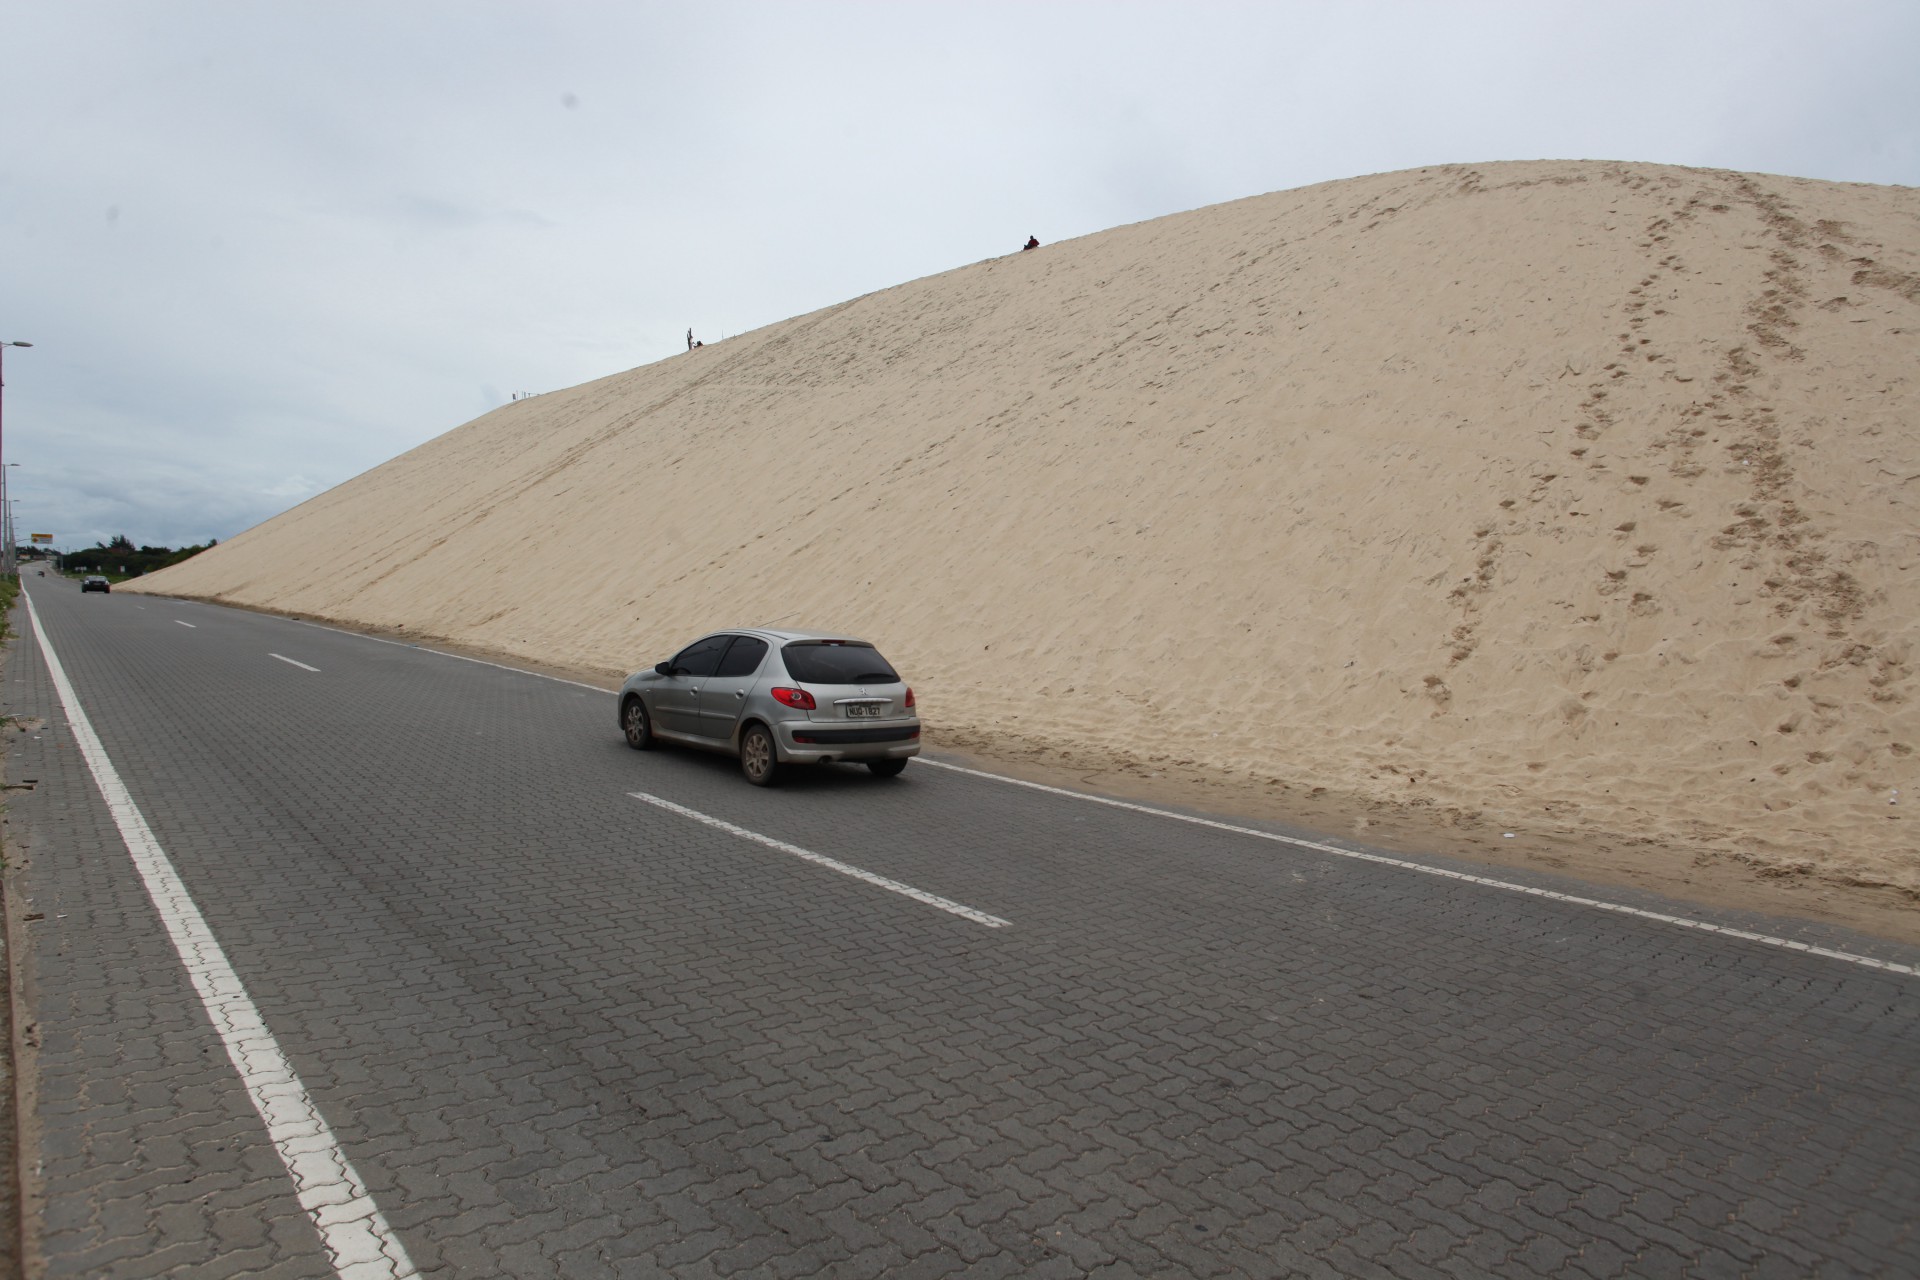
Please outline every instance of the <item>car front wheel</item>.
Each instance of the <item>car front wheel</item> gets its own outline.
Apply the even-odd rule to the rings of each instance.
[[[654,744],[649,717],[640,697],[633,697],[627,702],[622,715],[622,726],[627,745],[636,750],[650,749]]]
[[[777,779],[780,767],[773,738],[769,730],[761,725],[753,724],[742,733],[740,744],[740,761],[743,774],[751,784],[762,787],[772,785]]]

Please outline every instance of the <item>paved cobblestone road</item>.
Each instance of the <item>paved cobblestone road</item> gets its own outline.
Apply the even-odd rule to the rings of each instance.
[[[891,783],[839,768],[759,792],[721,758],[624,748],[607,694],[269,617],[126,595],[81,597],[70,583],[31,578],[28,588],[93,726],[275,1035],[422,1274],[437,1276],[1891,1276],[1920,1274],[1920,978],[1298,850],[917,765]],[[6,661],[6,711],[46,721],[10,748],[12,848],[30,859],[49,1275],[328,1277],[336,1272],[173,949],[83,762],[29,628]],[[1010,920],[994,930],[631,798],[639,790]],[[1911,964],[1886,944],[1823,938]]]

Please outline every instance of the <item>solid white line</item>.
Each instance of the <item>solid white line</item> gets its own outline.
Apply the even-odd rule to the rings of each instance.
[[[1352,859],[1634,917],[1842,961],[1891,973],[1920,977],[1920,968],[1697,920],[1545,889],[1241,826],[1149,806],[1036,783],[921,757],[921,764],[1056,795]]]
[[[531,675],[554,682],[608,694],[615,692],[602,687],[499,663],[450,652],[431,649],[425,646],[412,646],[423,652],[524,675]]]
[[[320,669],[276,653],[270,652],[269,656],[289,664],[310,672],[318,673]]]
[[[197,629],[196,624],[190,623],[176,619],[176,625],[180,625],[192,629]]]
[[[694,820],[736,836],[797,857],[991,928],[1008,927],[1011,922],[950,900],[783,841],[767,836],[647,793],[633,792],[632,797],[659,808]]]
[[[1887,972],[1920,977],[1920,968],[1852,953],[1601,900],[1567,894],[1375,854],[1367,853],[1071,790],[1043,785],[922,757],[917,758],[925,765],[1076,799],[1208,827],[1339,856],[1597,909],[1837,960]],[[614,691],[542,673],[480,660],[296,619],[309,626],[487,665],[610,694]]]
[[[299,624],[360,639],[412,649],[417,651],[534,677],[606,694],[616,692],[606,688],[544,673],[446,651],[435,650],[423,645],[380,637],[301,619],[288,619]]]
[[[75,739],[172,942],[278,1152],[341,1280],[403,1280],[418,1273],[262,1018],[187,889],[115,770],[54,650],[30,597],[23,592],[34,630]]]
[[[290,618],[286,620],[297,624],[369,641],[401,647],[414,648],[421,647],[411,643],[393,640],[364,633],[352,631],[302,619]]]

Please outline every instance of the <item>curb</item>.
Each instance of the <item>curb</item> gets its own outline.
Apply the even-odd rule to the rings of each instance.
[[[13,1275],[34,1278],[42,1273],[38,1227],[40,1206],[37,1107],[37,1051],[40,1031],[30,1015],[29,974],[32,959],[28,950],[22,867],[9,863],[0,877],[0,962],[4,969],[10,1087],[0,1102],[0,1124],[6,1125],[12,1148],[4,1172],[7,1245],[4,1250]],[[10,843],[0,839],[0,853],[12,853]]]
[[[0,1000],[4,1001],[6,1026],[4,1091],[0,1091],[0,1149],[9,1146],[0,1175],[0,1237],[0,1264],[9,1276],[29,1278],[44,1274],[39,1229],[42,1200],[37,1099],[39,1028],[32,1016],[31,983],[33,960],[27,926],[26,862],[6,829],[5,806],[0,804],[0,978]],[[0,664],[11,656],[18,633],[10,627],[0,647]],[[0,748],[0,784],[5,781],[5,751]]]

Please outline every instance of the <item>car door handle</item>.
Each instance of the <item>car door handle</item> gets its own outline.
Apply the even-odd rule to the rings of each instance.
[[[743,699],[745,696],[745,690],[736,690],[734,694],[735,698]]]

